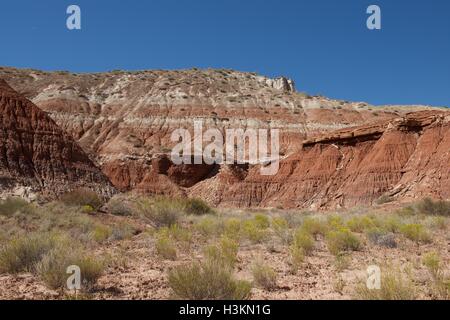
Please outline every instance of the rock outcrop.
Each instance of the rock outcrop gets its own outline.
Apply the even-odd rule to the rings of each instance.
[[[257,207],[310,208],[314,209],[344,207],[373,203],[382,196],[402,201],[419,199],[428,196],[441,199],[450,199],[450,112],[429,111],[412,113],[391,121],[337,131],[304,141],[302,149],[280,162],[280,171],[274,176],[261,176],[258,167],[251,168],[244,174],[230,183],[230,168],[226,168],[214,177],[195,186],[190,192],[194,196],[200,196],[218,205],[242,207]]]
[[[0,79],[0,192],[4,195],[16,195],[32,199],[39,192],[45,197],[53,197],[68,190],[79,187],[91,188],[106,197],[112,194],[114,190],[107,177],[98,169],[72,137],[60,129],[50,117],[28,100],[17,93],[4,81]]]
[[[90,74],[79,74],[0,68],[0,77],[4,77],[13,87],[43,109],[64,130],[69,133],[96,162],[119,190],[161,194],[200,196],[216,205],[246,207],[271,206],[296,207],[326,207],[347,206],[374,201],[384,193],[402,199],[431,195],[438,197],[448,197],[448,121],[448,113],[446,109],[423,106],[372,106],[368,104],[329,99],[297,92],[292,81],[286,78],[270,79],[256,74],[224,70],[203,70],[114,72]],[[202,120],[204,129],[215,128],[222,132],[229,128],[279,129],[282,159],[279,173],[271,177],[259,175],[259,167],[250,165],[213,166],[201,165],[173,165],[166,155],[176,143],[170,140],[174,129],[185,128],[192,133],[194,120]]]

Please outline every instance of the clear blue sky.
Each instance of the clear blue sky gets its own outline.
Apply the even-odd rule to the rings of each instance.
[[[245,71],[254,71],[268,76],[287,75],[296,81],[298,90],[347,100],[366,101],[376,104],[415,104],[450,105],[450,1],[446,0],[184,0],[27,0],[2,1],[0,8],[0,65],[51,70],[67,70],[78,72],[105,71],[115,69],[181,69],[195,67],[229,68]],[[70,31],[66,29],[66,7],[71,4],[80,5],[82,12],[82,31]],[[382,31],[371,31],[366,28],[366,8],[371,4],[378,4],[382,10]]]

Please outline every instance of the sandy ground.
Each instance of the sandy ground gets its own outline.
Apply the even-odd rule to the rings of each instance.
[[[347,264],[339,269],[336,263],[336,258],[328,252],[324,239],[317,238],[315,250],[308,256],[296,274],[290,272],[288,247],[275,240],[271,243],[256,244],[244,243],[240,245],[236,275],[239,279],[252,280],[251,266],[255,260],[261,259],[275,270],[278,276],[276,289],[269,291],[254,287],[250,299],[353,299],[355,286],[365,278],[368,265],[382,265],[390,263],[403,269],[411,268],[415,284],[419,289],[419,299],[432,299],[433,297],[429,289],[430,275],[421,262],[424,254],[431,251],[437,251],[445,263],[446,272],[449,273],[450,247],[450,239],[448,229],[433,231],[433,242],[429,244],[418,244],[401,236],[397,237],[398,247],[393,249],[376,246],[364,240],[363,249],[349,254]],[[194,259],[202,259],[200,252],[204,244],[199,245],[193,244],[189,250],[180,250],[177,261],[164,260],[155,254],[154,239],[150,234],[144,232],[128,240],[104,244],[96,249],[96,253],[109,254],[114,263],[109,266],[88,298],[93,299],[171,299],[171,292],[167,280],[167,271],[174,266],[190,262]],[[7,275],[2,274],[0,278],[0,299],[62,299],[67,298],[66,294],[47,289],[41,281],[31,274]]]

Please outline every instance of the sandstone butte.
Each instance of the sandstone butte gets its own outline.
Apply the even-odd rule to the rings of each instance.
[[[306,208],[320,209],[352,206],[373,203],[383,195],[399,201],[409,201],[427,196],[446,199],[450,198],[450,113],[449,109],[424,106],[372,106],[366,103],[335,100],[297,92],[292,81],[285,78],[272,79],[255,74],[226,70],[139,71],[131,72],[116,71],[105,73],[78,74],[2,67],[0,77],[5,80],[17,91],[47,113],[61,128],[71,136],[100,168],[118,190],[151,194],[182,195],[203,198],[215,206]],[[192,129],[195,119],[202,119],[206,128],[217,128],[223,132],[228,128],[280,128],[281,153],[280,170],[275,176],[261,176],[257,165],[174,165],[167,155],[175,143],[170,140],[172,130],[180,128]]]

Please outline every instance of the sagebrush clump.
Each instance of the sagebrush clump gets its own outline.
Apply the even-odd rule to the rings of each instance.
[[[203,262],[194,262],[188,265],[180,266],[173,269],[169,272],[168,277],[169,286],[172,290],[175,297],[180,299],[197,300],[245,300],[250,297],[251,289],[251,285],[249,282],[235,279],[230,268],[224,266],[216,261],[211,260],[207,260]]]

